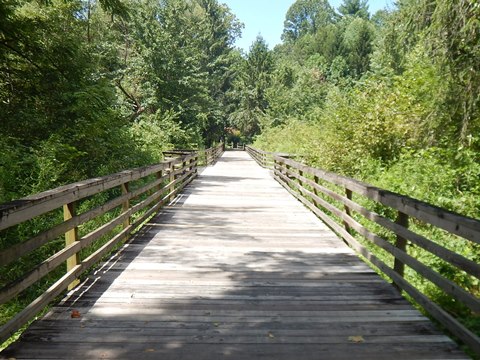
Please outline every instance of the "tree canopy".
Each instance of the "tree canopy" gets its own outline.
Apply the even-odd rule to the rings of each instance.
[[[233,45],[242,25],[226,6],[214,0],[144,0],[140,1],[118,0],[52,0],[44,1],[4,1],[0,5],[0,150],[2,154],[0,176],[0,202],[61,184],[160,160],[162,149],[169,147],[190,147],[207,146],[222,139],[230,104],[226,94],[232,86],[233,76],[232,68],[238,52]]]

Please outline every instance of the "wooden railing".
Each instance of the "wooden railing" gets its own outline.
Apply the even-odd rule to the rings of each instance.
[[[50,276],[54,277],[53,283],[0,328],[0,344],[7,339],[67,289],[75,286],[82,273],[89,269],[125,240],[151,216],[160,210],[162,206],[172,201],[178,193],[197,175],[198,153],[193,151],[154,165],[125,171],[115,174],[71,184],[8,203],[0,205],[0,238],[7,244],[10,237],[16,237],[11,246],[0,248],[0,271],[4,272],[0,278],[5,280],[0,285],[0,306],[27,297],[23,295]],[[49,224],[39,232],[22,239],[22,226],[27,227],[33,222],[38,225]],[[205,151],[209,163],[214,162],[222,153],[222,145]],[[28,263],[28,268],[19,274],[16,265]],[[49,254],[42,259],[37,253],[47,247]],[[61,265],[66,263],[66,273]]]
[[[184,156],[190,154],[194,152],[198,153],[198,162],[199,166],[206,166],[213,165],[221,155],[224,151],[224,145],[225,144],[221,143],[211,148],[200,150],[191,150],[179,149],[164,151],[163,154],[165,157],[169,157]]]
[[[480,221],[451,212],[417,200],[375,187],[353,179],[311,167],[278,155],[247,147],[247,150],[258,163],[265,167],[269,167],[272,156],[274,176],[277,181],[320,218],[355,250],[384,274],[390,278],[398,289],[403,290],[432,316],[474,351],[480,355],[480,338],[458,321],[455,315],[447,311],[413,286],[406,274],[406,269],[434,285],[456,302],[461,303],[474,316],[480,315],[480,301],[478,297],[478,286],[472,293],[451,278],[447,278],[422,262],[421,257],[415,255],[422,252],[468,275],[474,282],[480,278],[480,266],[475,260],[480,252]],[[472,249],[471,258],[462,255],[444,244],[429,239],[418,230],[423,227],[429,227],[454,242],[454,249],[460,243]]]
[[[293,157],[293,155],[282,153],[270,152],[257,149],[252,147],[248,145],[245,145],[245,151],[261,166],[269,169],[273,169],[274,160],[274,156],[280,156],[285,158],[289,158]]]
[[[238,142],[239,143],[232,142],[231,143],[227,143],[226,145],[229,149],[236,150],[245,150],[245,144]]]
[[[214,147],[207,149],[204,151],[205,161],[206,165],[213,165],[221,155],[223,153],[224,149],[224,144],[222,143]]]

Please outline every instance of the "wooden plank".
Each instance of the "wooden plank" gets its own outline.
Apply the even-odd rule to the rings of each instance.
[[[396,342],[392,339],[391,344],[359,344],[355,343],[335,344],[279,344],[274,342],[260,345],[255,343],[249,344],[237,344],[231,343],[214,345],[210,344],[183,344],[179,342],[173,342],[160,346],[154,342],[136,343],[127,346],[123,343],[103,343],[100,347],[95,347],[90,343],[85,343],[78,341],[61,343],[54,347],[50,342],[40,343],[36,346],[36,350],[26,349],[15,349],[16,351],[7,352],[6,356],[18,353],[23,354],[25,358],[46,359],[58,358],[58,353],[70,353],[69,359],[85,359],[86,354],[89,358],[102,359],[130,359],[134,358],[171,360],[186,359],[206,360],[226,358],[233,360],[258,359],[262,358],[273,359],[293,359],[298,358],[300,353],[302,359],[318,359],[341,360],[347,359],[346,354],[354,354],[355,359],[362,360],[380,359],[384,360],[410,358],[417,360],[429,360],[433,358],[437,360],[469,359],[465,355],[456,350],[454,345],[442,343],[412,344]]]
[[[52,271],[63,262],[75,255],[75,259],[67,270],[67,278],[72,278],[72,273],[80,274],[80,269],[87,269],[92,266],[110,251],[117,244],[124,239],[148,216],[163,204],[162,200],[154,206],[132,225],[124,223],[131,214],[144,208],[160,197],[165,190],[161,189],[102,226],[78,240],[75,228],[67,233],[67,246],[62,250],[40,264],[27,274],[1,289],[0,294],[1,303],[6,302]],[[5,340],[7,336],[17,330],[27,320],[54,298],[49,293],[57,295],[64,290],[64,282],[59,280],[54,286],[27,307],[0,329],[0,339]],[[91,255],[80,264],[78,256],[80,249],[87,247],[94,241],[112,230],[123,221],[124,229],[98,250]],[[188,183],[194,175],[192,169],[173,182],[170,187],[180,184],[178,188],[167,196],[175,195],[184,186]],[[73,204],[64,205],[65,218],[68,222],[75,217]],[[160,184],[161,178],[150,184],[129,193],[132,196]],[[72,288],[75,284],[73,281],[69,284]]]
[[[81,264],[76,266],[76,267],[66,274],[54,284],[44,293],[36,299],[9,321],[0,327],[0,343],[2,343],[11,336],[24,324],[49,304],[52,300],[63,292],[69,284],[77,278],[84,269]]]
[[[19,258],[55,239],[68,231],[97,217],[102,215],[111,210],[119,206],[126,201],[130,200],[148,191],[162,183],[168,176],[162,176],[155,181],[131,192],[127,195],[120,196],[100,206],[85,212],[59,224],[24,242],[15,245],[9,248],[0,251],[0,266],[4,266],[9,264]]]
[[[74,242],[53,255],[16,280],[6,285],[0,289],[0,303],[4,303],[10,300],[35,283],[47,275],[56,268],[64,263],[70,258],[76,254],[81,250],[81,242]],[[71,266],[69,270],[73,269],[81,262],[79,262]]]

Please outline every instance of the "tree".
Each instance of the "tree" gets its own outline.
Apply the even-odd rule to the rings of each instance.
[[[354,78],[359,78],[369,70],[370,66],[370,57],[373,50],[373,42],[375,34],[373,25],[367,20],[360,18],[354,18],[347,26],[343,38],[343,44],[345,53],[344,57],[346,58],[348,66],[350,70],[350,75]]]
[[[432,22],[426,33],[426,44],[438,65],[446,76],[448,87],[448,100],[452,105],[451,117],[454,124],[456,134],[462,144],[468,145],[470,136],[480,133],[480,65],[479,61],[480,55],[480,46],[479,42],[480,36],[480,7],[478,3],[466,0],[457,1],[436,1],[436,7],[432,17]]]
[[[335,13],[333,9],[329,4],[327,0],[297,0],[287,11],[282,38],[284,41],[294,41],[306,34],[314,34],[321,28],[334,22]]]
[[[338,9],[339,13],[343,16],[348,16],[359,17],[367,20],[369,19],[368,2],[367,0],[343,0],[343,2]]]
[[[230,105],[228,97],[226,95],[232,86],[234,75],[232,68],[236,60],[233,54],[233,45],[235,40],[240,34],[242,25],[226,6],[220,4],[215,0],[197,0],[201,14],[203,19],[199,26],[202,36],[202,41],[200,42],[201,52],[204,56],[202,65],[208,74],[208,88],[211,101],[205,125],[202,131],[207,147],[218,141],[225,135],[223,133],[226,126],[227,111]]]
[[[266,91],[270,85],[272,72],[274,67],[274,60],[266,42],[261,36],[257,36],[255,41],[250,48],[249,52],[241,64],[239,73],[235,83],[235,89],[234,93],[240,100],[236,111],[231,114],[230,119],[232,123],[238,127],[245,136],[249,139],[260,132],[260,117],[264,115],[268,106],[268,102],[266,96]]]

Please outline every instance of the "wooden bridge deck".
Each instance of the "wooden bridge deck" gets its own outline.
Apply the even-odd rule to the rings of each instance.
[[[18,359],[231,359],[467,359],[450,339],[441,333],[423,316],[406,302],[393,287],[378,276],[323,224],[272,179],[267,171],[257,166],[245,152],[227,152],[214,167],[207,168],[187,189],[174,205],[166,208],[145,226],[124,249],[91,275],[85,283],[28,330],[20,341],[14,344],[0,355]],[[70,317],[74,309],[81,313],[79,318]]]

